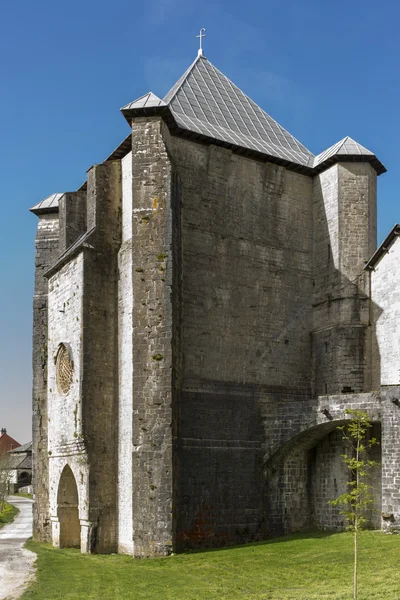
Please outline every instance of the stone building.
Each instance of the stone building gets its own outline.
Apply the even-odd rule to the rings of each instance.
[[[7,429],[5,428],[1,428],[0,433],[0,454],[3,454],[21,446],[19,442],[18,442],[7,433]]]
[[[7,467],[9,471],[10,479],[9,478],[10,488],[10,492],[17,492],[22,488],[28,488],[31,492],[32,474],[32,442],[22,445],[8,451]]]
[[[387,244],[376,251],[376,181],[385,168],[373,153],[348,137],[316,156],[271,118],[200,54],[163,100],[150,92],[121,109],[131,132],[103,163],[89,168],[86,182],[76,191],[54,194],[31,208],[38,217],[33,343],[34,479],[34,537],[60,546],[79,546],[83,552],[119,552],[142,556],[163,555],[188,548],[221,546],[314,527],[341,529],[342,517],[327,502],[345,489],[347,476],[339,458],[344,446],[336,427],[344,421],[346,407],[367,410],[381,439],[382,473],[374,478],[375,510],[370,514],[373,525],[396,529],[400,524],[400,417],[399,316],[397,264],[399,260],[398,225]]]

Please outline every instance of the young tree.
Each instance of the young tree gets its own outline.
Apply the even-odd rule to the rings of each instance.
[[[370,471],[379,465],[376,461],[368,459],[367,453],[369,448],[380,443],[373,437],[368,440],[368,431],[372,426],[367,413],[363,411],[346,409],[346,413],[350,418],[349,423],[337,428],[343,432],[343,439],[348,443],[348,450],[342,456],[343,464],[346,465],[351,475],[351,479],[347,483],[348,491],[328,503],[334,506],[342,506],[340,514],[344,515],[348,523],[347,528],[353,533],[354,555],[353,599],[357,600],[358,589],[357,584],[358,550],[358,534],[364,527],[368,521],[367,514],[368,509],[373,502],[372,486],[367,483]]]

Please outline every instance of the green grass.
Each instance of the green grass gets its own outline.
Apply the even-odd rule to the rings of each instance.
[[[81,555],[76,549],[58,550],[46,544],[27,542],[26,547],[38,554],[37,567],[37,580],[20,600],[261,600],[299,600],[324,599],[339,600],[352,599],[352,539],[349,533],[331,535],[317,534],[305,536],[298,535],[262,543],[206,552],[190,553],[158,559],[137,560],[121,555]],[[385,535],[379,532],[364,532],[360,538],[359,587],[359,600],[400,599],[400,536]]]
[[[5,525],[12,522],[18,513],[19,512],[18,508],[13,505],[9,504],[6,502],[3,510],[0,514],[0,530]]]
[[[31,499],[33,499],[33,495],[31,493],[19,492],[15,492],[17,493],[13,493],[12,496],[23,497]]]

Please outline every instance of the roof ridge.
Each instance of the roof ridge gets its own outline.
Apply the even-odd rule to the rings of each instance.
[[[288,133],[292,138],[310,154],[310,158],[314,158],[314,154],[287,130],[275,119],[260,106],[238,86],[226,75],[220,71],[210,60],[206,59],[213,69],[219,73],[223,77],[228,80],[231,85],[236,89],[234,90],[239,90],[251,105],[253,110],[253,104],[258,108],[270,119],[281,129]]]
[[[198,55],[181,77],[178,80],[167,93],[164,97],[163,100],[166,104],[170,104],[175,97],[179,90],[185,82],[189,75],[192,70],[199,60],[203,59],[209,62],[203,55]]]
[[[340,140],[337,142],[338,146],[337,151],[339,151],[345,144],[348,139],[350,139],[349,136],[345,136],[342,140]]]

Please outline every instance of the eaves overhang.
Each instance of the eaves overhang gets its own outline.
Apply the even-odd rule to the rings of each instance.
[[[32,213],[39,216],[43,214],[50,213],[57,213],[59,209],[59,201],[65,192],[61,193],[56,193],[52,194],[29,209]]]
[[[213,145],[226,148],[237,154],[263,162],[270,162],[284,167],[290,170],[307,175],[313,175],[313,168],[286,160],[285,159],[254,150],[203,134],[185,129],[179,126],[169,106],[165,105],[166,106],[130,108],[122,108],[121,112],[131,127],[133,119],[144,117],[161,117],[168,127],[169,131],[173,136],[182,137],[189,140],[207,145],[213,144]],[[110,156],[107,160],[114,160],[118,158],[123,158],[131,149],[131,135],[129,135],[115,151]]]
[[[367,270],[373,271],[377,264],[388,251],[400,234],[400,224],[395,224],[391,231],[382,243],[377,249],[369,261],[365,265],[364,269]]]
[[[337,155],[330,157],[312,168],[312,174],[316,175],[320,173],[334,165],[334,164],[350,162],[353,163],[370,163],[375,170],[378,176],[386,172],[387,170],[385,167],[377,157],[373,155]]]
[[[94,227],[89,230],[85,232],[60,256],[56,262],[48,271],[44,273],[44,278],[50,279],[54,275],[65,265],[73,258],[86,249],[87,250],[93,251],[94,247],[92,243],[92,235],[96,229]]]

